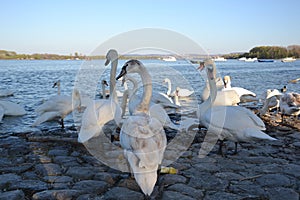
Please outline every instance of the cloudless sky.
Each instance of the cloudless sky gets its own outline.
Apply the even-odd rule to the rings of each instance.
[[[212,54],[236,52],[245,52],[256,46],[267,45],[285,46],[296,44],[300,45],[300,11],[300,0],[170,0],[109,0],[105,1],[95,0],[88,1],[66,0],[0,0],[0,49],[15,51],[19,53],[55,53],[68,55],[77,52],[88,55],[100,44],[114,36],[132,30],[143,28],[161,28],[175,31],[192,39]]]

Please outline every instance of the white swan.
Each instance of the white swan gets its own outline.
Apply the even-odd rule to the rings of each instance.
[[[152,192],[157,179],[157,171],[162,162],[167,142],[166,136],[162,124],[157,119],[149,115],[149,105],[151,100],[152,88],[152,84],[151,77],[142,63],[136,60],[130,60],[125,63],[120,74],[117,78],[121,77],[127,73],[137,73],[141,76],[143,85],[144,87],[142,99],[137,107],[136,112],[131,116],[129,116],[122,126],[120,134],[120,141],[121,145],[124,150],[124,154],[129,163],[131,169],[134,175],[136,181],[145,195],[149,196]]]
[[[116,78],[116,71],[118,63],[118,54],[116,50],[112,49],[107,52],[105,65],[108,65],[111,61],[110,80],[110,94],[109,99],[104,99],[92,101],[92,104],[88,105],[82,116],[82,121],[80,131],[78,135],[78,142],[83,143],[94,137],[98,136],[101,132],[104,125],[108,122],[114,119],[118,126],[121,120],[121,116],[122,112],[118,102],[115,90],[116,81],[115,76]]]
[[[231,87],[231,80],[230,76],[224,76],[223,80],[224,82],[224,88],[222,90],[224,91],[233,90],[237,93],[239,97],[241,102],[246,102],[257,101],[257,99],[253,97],[256,97],[256,94],[248,90],[241,87]]]
[[[238,95],[234,90],[230,90],[226,91],[219,90],[218,89],[217,94],[215,101],[213,102],[213,106],[226,106],[237,105],[240,101],[240,99]],[[206,101],[209,97],[210,89],[209,83],[207,81],[205,87],[203,90],[201,97],[202,101]],[[223,87],[223,81],[219,78],[216,79],[217,88],[220,89]]]
[[[13,96],[14,92],[11,90],[0,89],[0,97],[2,97]]]
[[[278,111],[280,103],[281,96],[284,94],[280,93],[277,89],[270,90],[272,89],[268,89],[263,95],[263,107],[259,110],[260,115],[264,115],[269,111],[275,109]]]
[[[179,130],[179,126],[178,126],[174,124],[173,123],[165,110],[162,105],[153,103],[154,102],[150,101],[150,106],[149,110],[150,116],[155,118],[160,121],[164,128],[169,128],[177,130]],[[135,113],[138,106],[140,104],[141,98],[140,96],[136,95],[137,90],[138,86],[138,82],[132,77],[130,76],[126,76],[125,80],[128,80],[133,83],[133,88],[132,90],[127,88],[128,89],[124,91],[126,96],[128,95],[129,96],[128,109],[131,116]],[[126,106],[127,100],[126,101],[123,99],[124,104],[122,104],[122,110],[125,110]]]
[[[281,97],[279,105],[281,113],[282,119],[283,122],[283,116],[285,115],[294,116],[298,116],[300,113],[300,94],[294,93],[286,93]]]
[[[58,88],[57,95],[61,95],[61,84],[60,80],[58,80],[53,84],[52,88],[58,87],[56,88]]]
[[[3,115],[12,116],[21,116],[26,114],[26,112],[23,107],[18,104],[8,101],[4,101],[0,100],[0,106],[2,107],[3,111]]]
[[[208,130],[207,135],[212,136],[212,138],[216,137],[222,141],[225,139],[235,142],[236,146],[235,153],[237,153],[237,142],[246,142],[258,139],[277,140],[274,138],[261,131],[265,130],[265,126],[262,120],[249,110],[245,108],[237,106],[217,106],[213,107],[212,103],[215,99],[217,94],[217,90],[215,80],[214,71],[216,70],[215,63],[211,60],[206,60],[205,63],[200,65],[200,69],[206,68],[207,75],[210,88],[210,97],[204,102],[200,105],[199,110],[199,115],[200,123],[205,126]],[[208,141],[210,137],[206,136],[205,141],[202,145],[206,148],[201,148],[200,153],[199,151],[200,156],[205,155],[212,149],[215,143]],[[220,153],[222,153],[221,144],[220,146]]]
[[[166,83],[167,83],[168,87],[168,89],[166,94],[169,96],[174,96],[176,91],[177,91],[177,96],[180,97],[187,97],[193,94],[195,92],[187,89],[183,89],[179,87],[176,87],[176,90],[171,93],[171,80],[169,78],[165,78],[163,82]]]
[[[37,119],[35,121],[32,125],[33,127],[37,126],[42,123],[48,121],[52,121],[57,119],[61,119],[61,125],[63,129],[64,127],[64,123],[63,119],[75,109],[79,109],[81,105],[80,96],[79,91],[75,90],[74,89],[73,95],[73,99],[72,96],[64,95],[56,95],[51,97],[45,102],[39,106],[35,110],[35,111],[38,115]],[[72,105],[72,101],[74,101],[74,108]]]

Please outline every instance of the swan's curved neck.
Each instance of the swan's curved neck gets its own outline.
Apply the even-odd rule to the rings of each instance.
[[[110,97],[113,101],[117,103],[118,102],[117,97],[115,86],[116,86],[116,73],[118,62],[118,58],[117,58],[111,62],[110,80]]]
[[[202,103],[199,107],[200,112],[200,116],[206,112],[209,108],[211,108],[216,98],[217,94],[217,89],[215,79],[215,74],[216,73],[207,71],[208,79],[208,85],[210,89],[210,95],[208,99]],[[214,67],[213,65],[214,69],[213,71],[215,71],[215,65]]]
[[[58,87],[58,91],[57,94],[60,95],[61,95],[61,91],[60,84],[58,84],[57,87]]]
[[[165,79],[166,83],[167,81],[168,86],[167,95],[169,96],[171,93],[171,83],[170,79]]]
[[[137,107],[136,111],[139,112],[143,112],[147,113],[149,111],[149,107],[152,95],[152,82],[150,74],[148,72],[144,66],[140,66],[139,69],[140,69],[139,73],[141,77],[143,86],[143,95],[141,100]]]

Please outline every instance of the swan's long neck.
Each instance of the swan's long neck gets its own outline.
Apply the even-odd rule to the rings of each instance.
[[[143,112],[148,113],[149,109],[149,107],[152,95],[152,82],[150,74],[149,74],[144,66],[140,66],[140,71],[139,73],[141,77],[143,86],[143,95],[141,100],[137,107],[136,111],[139,112]]]
[[[165,79],[168,85],[167,95],[169,96],[171,93],[171,81],[169,79]]]
[[[105,84],[104,83],[101,84],[102,88],[102,98],[106,98],[106,92],[105,89],[106,91]]]
[[[61,91],[60,84],[57,84],[58,90],[57,94],[58,92],[58,95],[61,95]]]
[[[110,97],[113,101],[117,103],[118,101],[116,91],[115,85],[116,87],[116,73],[118,62],[118,58],[117,58],[111,62],[110,80]]]
[[[212,107],[214,101],[215,101],[217,94],[217,89],[215,79],[215,73],[214,73],[207,71],[208,75],[208,83],[210,90],[210,95],[208,99],[202,103],[199,107],[200,112],[200,116],[205,113],[208,109]],[[212,67],[214,67],[213,71],[215,71],[215,66]]]

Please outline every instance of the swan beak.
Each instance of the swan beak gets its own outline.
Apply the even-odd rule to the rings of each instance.
[[[53,89],[57,84],[57,82],[55,82],[52,87]]]
[[[108,59],[106,59],[105,64],[106,67],[110,62],[110,60]]]
[[[107,81],[102,82],[107,86],[108,86],[108,85]]]
[[[127,72],[125,67],[123,67],[120,73],[116,78],[117,81],[119,79],[126,74]]]

